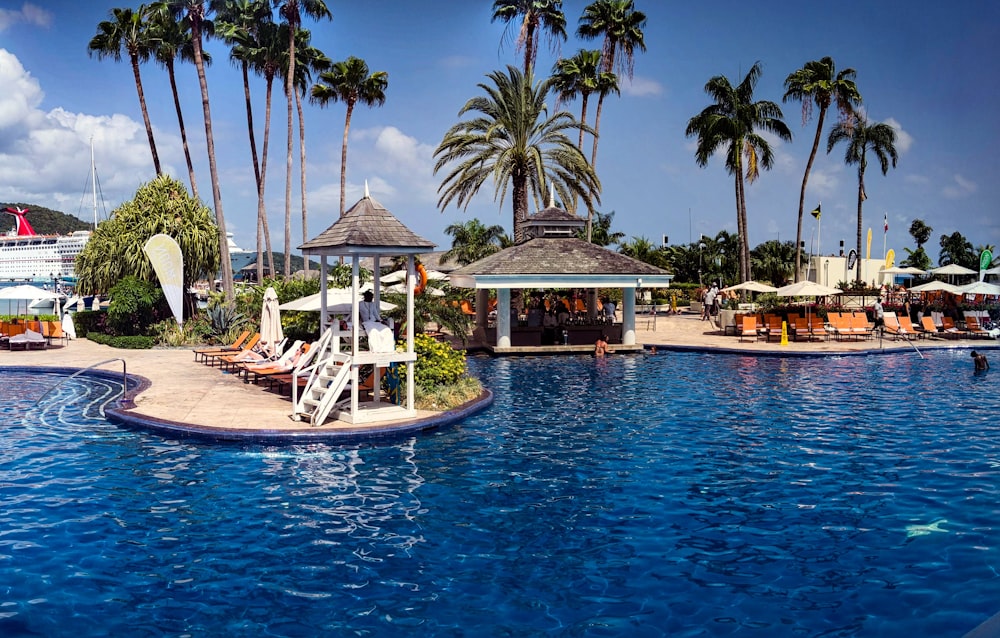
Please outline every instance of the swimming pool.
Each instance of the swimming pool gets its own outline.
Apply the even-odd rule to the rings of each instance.
[[[58,399],[33,408],[29,394],[50,388],[55,377],[25,373],[2,384],[4,432],[0,445],[0,635],[268,635],[867,636],[960,636],[1000,610],[1000,426],[996,371],[974,376],[966,351],[914,355],[794,359],[685,353],[595,358],[472,359],[470,365],[497,394],[493,407],[461,424],[418,438],[376,445],[239,448],[174,441],[113,427],[94,409],[112,386],[72,380],[53,393]]]

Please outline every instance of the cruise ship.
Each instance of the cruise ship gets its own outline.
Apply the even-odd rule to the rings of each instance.
[[[1,211],[13,215],[16,221],[15,227],[7,235],[0,235],[0,281],[29,281],[50,282],[54,280],[75,281],[75,260],[84,248],[91,235],[90,231],[75,231],[68,235],[37,235],[26,217],[27,209],[8,207]]]

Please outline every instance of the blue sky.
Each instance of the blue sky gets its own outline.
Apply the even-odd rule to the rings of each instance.
[[[636,0],[637,8],[647,13],[646,51],[635,58],[635,79],[604,104],[597,168],[603,187],[601,211],[615,213],[614,228],[629,235],[680,243],[736,227],[732,180],[718,159],[701,169],[694,163],[694,140],[683,136],[687,121],[709,103],[702,87],[711,76],[723,74],[735,84],[757,59],[764,65],[755,98],[781,101],[784,78],[809,60],[831,55],[839,67],[854,67],[869,119],[889,123],[898,130],[899,166],[882,177],[873,158],[866,176],[865,228],[874,228],[873,257],[881,250],[883,214],[889,217],[888,246],[901,256],[913,243],[906,230],[916,217],[934,228],[928,252],[936,262],[939,235],[960,231],[975,244],[1000,244],[1000,183],[995,158],[1000,129],[995,111],[1000,95],[1000,4],[987,1],[787,3],[782,6],[747,2],[682,3]],[[347,205],[361,197],[366,179],[372,195],[412,229],[445,249],[450,245],[445,226],[474,217],[510,228],[510,201],[494,202],[492,188],[485,188],[467,210],[438,210],[433,151],[486,74],[522,59],[511,43],[502,43],[504,24],[491,22],[491,0],[375,0],[330,2],[333,21],[307,22],[316,45],[335,61],[354,55],[390,75],[384,107],[355,110],[349,145]],[[89,138],[94,137],[98,175],[109,212],[154,175],[129,63],[89,58],[86,44],[114,5],[97,1],[0,1],[0,201],[28,201],[91,219]],[[256,208],[240,74],[219,42],[207,45],[216,58],[208,76],[226,224],[240,246],[253,248]],[[799,189],[816,122],[803,123],[800,105],[782,104],[793,142],[774,142],[776,165],[747,190],[750,246],[769,239],[794,240]],[[344,107],[306,105],[308,234],[313,237],[335,221],[339,204],[339,163]],[[843,148],[825,154],[825,135],[807,190],[807,210],[822,202],[822,252],[835,253],[841,239],[851,248],[856,232],[856,169],[843,164]],[[160,156],[167,172],[188,181],[165,71],[151,63],[141,68]],[[274,246],[281,248],[284,210],[285,101],[279,90],[274,97],[267,202]],[[179,65],[177,74],[202,197],[211,202],[197,79],[192,65]],[[563,56],[600,45],[573,37],[585,1],[565,1],[570,40],[560,45]],[[302,242],[297,174],[293,190],[293,248]],[[259,144],[264,110],[263,80],[252,85]],[[537,67],[547,73],[558,56],[543,44]],[[803,229],[807,242],[816,225],[808,216]],[[578,102],[565,107],[579,116]]]

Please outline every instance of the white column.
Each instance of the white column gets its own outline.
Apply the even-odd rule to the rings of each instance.
[[[636,343],[635,326],[635,288],[623,288],[623,295],[622,322],[622,341],[623,345],[633,345]]]
[[[499,288],[497,291],[498,298],[497,313],[497,347],[507,348],[511,346],[511,340],[510,335],[511,331],[510,316],[510,288]]]
[[[321,310],[320,315],[320,335],[324,332],[330,324],[326,306],[327,276],[328,271],[326,254],[321,254],[320,259],[320,306]]]

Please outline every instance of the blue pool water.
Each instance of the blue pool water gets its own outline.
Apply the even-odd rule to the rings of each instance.
[[[375,445],[246,448],[180,442],[117,428],[100,419],[99,406],[114,393],[113,383],[73,380],[56,389],[40,407],[32,403],[62,376],[8,373],[0,389],[0,636],[17,636],[665,636],[960,636],[1000,610],[1000,371],[974,375],[967,351],[865,357],[790,359],[675,353],[641,356],[475,360],[470,365],[497,394],[493,407],[463,423],[422,437]]]

